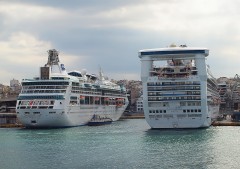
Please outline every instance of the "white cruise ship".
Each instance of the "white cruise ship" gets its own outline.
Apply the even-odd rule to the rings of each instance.
[[[109,118],[113,121],[118,120],[128,105],[128,101],[125,88],[124,87],[111,82],[105,79],[101,71],[99,77],[95,75],[87,74],[86,71],[78,72],[80,71],[74,71],[67,73],[63,64],[60,63],[57,50],[53,49],[48,51],[48,61],[46,65],[40,68],[40,76],[32,79],[22,79],[22,89],[17,101],[16,107],[17,117],[24,126],[28,128],[44,128],[67,127],[79,126],[87,124],[92,118],[93,116],[97,115],[98,117]]]
[[[214,119],[219,115],[219,110],[220,98],[217,89],[217,84],[215,79],[211,74],[209,68],[206,64],[205,60],[209,53],[209,50],[205,48],[191,48],[184,45],[177,47],[174,44],[169,47],[165,48],[139,50],[139,57],[141,60],[141,78],[143,85],[143,105],[145,118],[151,128],[200,128],[209,127]]]

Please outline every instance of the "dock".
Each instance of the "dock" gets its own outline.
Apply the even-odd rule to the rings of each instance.
[[[240,126],[240,122],[231,121],[227,121],[226,120],[222,121],[216,121],[212,123],[212,126]]]
[[[231,121],[229,118],[228,120],[216,121],[212,123],[212,126],[240,126],[240,121]],[[128,115],[124,115],[119,119],[142,119],[146,118],[144,116],[144,114],[126,114]]]
[[[145,117],[143,113],[125,113],[119,118],[122,119],[144,119]]]
[[[136,116],[123,116],[119,119],[144,119],[146,117],[142,116],[138,116],[140,115]]]
[[[212,126],[240,126],[240,121],[223,120],[221,121],[216,121],[212,123]],[[126,114],[121,116],[120,120],[129,119],[145,119],[144,114],[140,114],[136,113],[137,114],[133,113],[135,114]],[[14,121],[15,123],[11,122],[13,123],[3,123],[1,124],[0,122],[0,128],[23,128],[23,125],[19,123],[17,123],[17,119],[16,121]],[[10,113],[6,113],[9,115],[10,115]]]
[[[22,128],[25,127],[21,124],[16,124],[18,123],[14,124],[0,124],[0,128]]]

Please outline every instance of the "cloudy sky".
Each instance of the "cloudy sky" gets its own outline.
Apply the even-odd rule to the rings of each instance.
[[[127,79],[140,80],[140,61],[138,57],[138,51],[142,49],[164,47],[168,46],[172,43],[179,44],[186,44],[192,47],[206,47],[210,49],[210,54],[207,61],[211,68],[212,73],[217,77],[227,76],[232,77],[236,74],[240,74],[240,4],[240,0],[137,0],[50,0],[0,0],[0,83],[4,84],[8,84],[11,79],[17,79],[30,78],[39,75],[39,67],[44,65],[47,61],[47,50],[54,48],[60,52],[60,61],[65,64],[66,70],[78,70],[87,69],[89,73],[97,73],[100,65],[105,75],[112,79]]]

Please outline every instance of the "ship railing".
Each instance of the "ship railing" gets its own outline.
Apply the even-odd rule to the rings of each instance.
[[[101,95],[101,92],[91,91],[79,91],[79,93],[84,94],[88,94]]]
[[[66,86],[45,86],[41,85],[43,86],[23,86],[22,88],[27,90],[42,89],[65,89],[68,87]]]
[[[125,97],[127,95],[117,94],[104,94],[104,96],[108,96],[109,97],[114,96]]]
[[[20,93],[24,94],[29,93],[27,94],[32,94],[35,93],[33,94],[46,93],[66,93],[66,90],[22,90],[22,92]]]
[[[158,79],[169,79],[175,81],[173,80],[180,79],[189,79],[190,76],[188,75],[161,75],[163,76],[158,76]]]
[[[182,98],[184,99],[180,98],[176,99],[178,98],[170,98],[172,99],[166,98],[160,98],[162,99],[151,97],[152,98],[148,97],[148,101],[151,101],[149,102],[154,101],[152,102],[156,101],[154,102],[159,101],[168,101],[173,100],[178,101],[176,100],[187,101],[198,101],[202,99],[200,98]]]
[[[158,91],[165,90],[165,91],[172,90],[199,90],[200,88],[200,86],[198,85],[194,85],[190,86],[189,84],[189,86],[185,85],[187,86],[183,85],[179,85],[173,86],[174,85],[171,85],[167,86],[156,86],[158,87],[154,86],[148,86],[148,91],[156,91],[154,90]]]

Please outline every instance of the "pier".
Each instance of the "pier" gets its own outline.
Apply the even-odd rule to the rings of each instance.
[[[240,121],[233,121],[232,119],[228,118],[228,119],[216,121],[212,123],[212,126],[240,126]],[[140,113],[134,113],[130,114],[123,114],[120,119],[124,120],[125,119],[142,119],[146,118],[144,116],[144,114]]]
[[[223,120],[225,121],[216,121],[212,123],[212,126],[240,126],[240,122],[227,121]]]
[[[15,109],[16,105],[17,95],[9,95],[11,96],[1,98],[0,101],[0,128],[9,128],[22,127],[22,126],[18,121]]]

